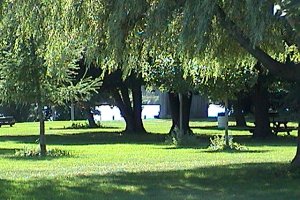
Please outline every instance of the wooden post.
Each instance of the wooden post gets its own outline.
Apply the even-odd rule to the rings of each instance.
[[[225,128],[225,142],[226,146],[229,146],[229,141],[228,126],[228,110],[229,112],[228,107],[228,98],[226,98],[225,101],[225,121],[226,119]]]
[[[46,156],[46,145],[45,130],[45,126],[43,110],[42,111],[43,107],[43,106],[39,101],[38,106],[38,114],[40,126],[40,146],[41,156]]]
[[[75,107],[73,101],[71,104],[71,121],[74,121],[75,119]]]

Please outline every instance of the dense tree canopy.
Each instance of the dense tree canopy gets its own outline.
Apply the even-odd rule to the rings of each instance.
[[[81,82],[83,87],[75,87],[71,80],[77,61],[83,57],[85,64],[98,66],[102,68],[103,74],[110,73],[117,70],[121,70],[124,77],[136,74],[150,77],[156,74],[159,78],[162,74],[153,68],[166,65],[164,69],[168,71],[167,75],[174,75],[176,70],[184,78],[195,77],[194,83],[204,83],[209,80],[220,81],[230,81],[225,84],[231,86],[234,79],[224,79],[226,73],[230,72],[239,77],[244,77],[239,72],[243,69],[253,66],[259,61],[270,73],[290,81],[300,81],[299,24],[299,2],[295,0],[271,0],[267,1],[255,0],[229,1],[213,0],[134,0],[130,1],[122,0],[117,1],[101,0],[95,1],[89,0],[11,1],[1,1],[0,44],[1,52],[1,91],[6,100],[10,101],[17,98],[25,101],[42,103],[46,101],[58,102],[57,97],[82,96],[87,91],[91,91],[94,85]],[[150,57],[163,62],[157,65],[148,65]]]

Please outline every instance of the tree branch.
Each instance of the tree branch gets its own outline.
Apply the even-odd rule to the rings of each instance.
[[[273,74],[288,80],[293,81],[300,81],[300,64],[288,63],[282,63],[274,59],[259,47],[258,46],[254,46],[250,41],[243,33],[235,23],[226,16],[226,14],[220,6],[217,6],[217,7],[219,14],[219,18],[220,22],[224,29],[226,29],[230,35],[235,41],[239,43],[241,47],[245,49],[247,51],[260,62]]]

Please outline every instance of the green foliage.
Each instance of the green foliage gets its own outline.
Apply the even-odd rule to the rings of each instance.
[[[193,89],[192,84],[192,77],[184,77],[184,73],[180,61],[175,58],[172,58],[172,56],[165,56],[167,57],[160,56],[156,56],[158,57],[153,57],[151,63],[145,64],[142,69],[143,70],[142,74],[145,81],[148,87],[158,88],[162,91],[168,91],[185,92]]]
[[[180,136],[180,131],[177,126],[172,131],[170,135],[166,136],[165,140],[165,144],[174,145],[178,147],[191,146],[195,146],[199,145],[199,139],[193,134],[191,130],[190,130],[186,133],[184,135]]]
[[[71,126],[67,127],[63,127],[66,129],[84,129],[91,128],[88,123],[72,123]],[[102,127],[102,126],[100,122],[98,122],[97,125],[97,127],[92,127],[94,128],[98,128]]]
[[[208,148],[208,150],[213,151],[222,151],[226,150],[235,151],[244,151],[249,149],[247,147],[242,145],[238,143],[233,141],[233,137],[229,137],[228,140],[229,140],[229,144],[228,146],[226,145],[225,136],[219,136],[217,135],[212,138],[210,138],[210,144]]]
[[[25,147],[21,149],[17,149],[15,152],[15,156],[18,157],[40,157],[41,155],[40,149],[37,147],[29,147],[25,146]],[[69,156],[71,155],[70,152],[56,148],[48,150],[47,149],[47,154],[46,152],[47,157],[54,157]]]
[[[203,67],[195,66],[195,72],[193,76],[193,79],[196,90],[197,90],[204,95],[209,97],[213,101],[218,101],[226,99],[235,99],[237,94],[240,92],[250,90],[256,82],[257,76],[257,71],[250,66],[233,66],[225,68],[225,67],[220,69],[212,75],[209,75],[210,72],[204,72],[210,70],[209,67]]]
[[[7,12],[4,13],[0,23],[2,30],[0,46],[0,74],[1,102],[14,102],[22,104],[27,104],[39,102],[46,103],[56,103],[61,104],[65,101],[69,101],[78,98],[89,98],[88,95],[96,90],[100,83],[99,79],[93,80],[85,77],[75,85],[73,81],[76,74],[78,60],[82,58],[83,50],[83,45],[81,41],[75,37],[74,32],[67,32],[68,23],[64,17],[58,17],[62,11],[58,7],[63,5],[61,1],[54,2],[52,1],[42,3],[35,1],[13,1],[2,8]]]

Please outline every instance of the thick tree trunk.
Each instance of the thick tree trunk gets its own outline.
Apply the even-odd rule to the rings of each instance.
[[[143,124],[142,117],[142,94],[141,85],[137,84],[132,87],[133,106],[133,112],[135,128],[135,132],[140,132],[145,133],[146,131]]]
[[[142,104],[142,96],[141,87],[136,85],[136,89],[132,89],[133,102],[131,105],[131,103],[127,86],[123,86],[120,90],[114,90],[113,94],[116,104],[120,110],[121,114],[123,117],[125,121],[126,125],[125,132],[130,133],[146,133],[146,131],[144,128],[143,123],[141,118]]]
[[[297,149],[296,154],[293,160],[292,161],[292,165],[299,167],[300,167],[300,122],[298,122],[298,129],[297,144]]]
[[[175,127],[180,128],[180,104],[179,97],[178,93],[168,92],[170,109],[171,111],[172,122],[172,126],[169,132],[169,134],[173,131]],[[190,132],[189,122],[190,120],[190,113],[192,98],[192,93],[188,92],[189,93],[182,94],[182,112],[183,117],[182,122],[182,128],[183,134],[186,134]]]
[[[236,122],[236,126],[239,127],[246,127],[246,122],[245,117],[243,112],[242,103],[242,99],[240,95],[238,95],[237,98],[237,100],[233,102],[234,115]]]
[[[192,94],[193,93],[189,92],[182,95],[183,112],[183,123],[182,121],[183,128],[182,126],[183,132],[184,134],[188,134],[190,131],[189,120],[190,122],[190,112],[192,100]]]
[[[43,111],[42,108],[43,110],[43,105],[40,103],[38,103],[38,113],[40,128],[40,148],[41,156],[46,156],[47,152],[46,150],[46,146],[45,129],[45,124]]]
[[[272,135],[271,128],[270,130],[270,125],[268,109],[269,109],[268,94],[267,88],[262,85],[262,81],[258,77],[258,83],[255,85],[254,90],[253,101],[255,109],[254,115],[255,117],[255,127],[253,135],[253,137],[258,138],[264,138]]]

